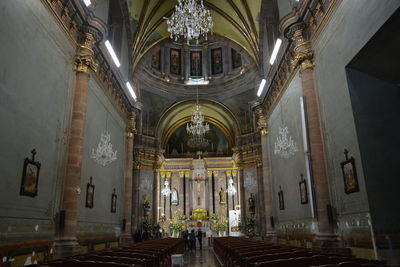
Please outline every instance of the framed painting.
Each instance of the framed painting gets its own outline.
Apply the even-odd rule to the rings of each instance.
[[[308,195],[307,190],[306,181],[303,177],[303,174],[301,174],[301,181],[299,182],[300,196],[301,204],[307,204],[308,202]]]
[[[94,202],[94,193],[95,187],[92,183],[92,177],[90,177],[90,181],[87,185],[86,196],[85,207],[89,208],[93,208]]]
[[[285,209],[284,202],[284,197],[283,192],[281,188],[281,186],[279,191],[278,191],[279,207],[280,210],[284,210]]]
[[[20,195],[24,195],[28,196],[33,197],[37,196],[39,175],[41,164],[40,162],[36,162],[35,159],[36,150],[34,148],[31,152],[32,156],[31,159],[25,158],[24,161],[22,177],[20,192]]]
[[[235,50],[236,49],[231,48],[231,53],[232,65],[232,69],[239,68],[237,67],[241,67],[242,63],[241,56],[242,55]]]
[[[222,48],[216,48],[211,50],[211,63],[212,75],[219,74],[223,72],[222,52]]]
[[[157,70],[160,70],[161,62],[160,63],[161,55],[161,51],[160,49],[152,55],[151,62],[151,67]]]
[[[117,196],[115,192],[115,188],[114,187],[113,192],[111,198],[111,213],[116,213],[117,200]]]
[[[202,52],[200,51],[190,51],[190,69],[191,77],[201,77],[202,75]]]
[[[170,73],[173,74],[177,75],[181,75],[181,50],[179,49],[170,48]]]
[[[345,161],[341,162],[342,173],[344,182],[344,189],[346,194],[354,193],[355,192],[359,192],[359,186],[356,169],[355,165],[355,161],[353,157],[348,158],[348,152],[346,148],[344,151],[345,157]]]

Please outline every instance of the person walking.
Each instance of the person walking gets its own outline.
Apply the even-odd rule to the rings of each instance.
[[[184,231],[182,236],[184,240],[185,244],[186,250],[188,250],[190,246],[189,241],[189,233],[187,229],[186,231]]]
[[[200,250],[202,250],[202,241],[203,233],[200,228],[197,232],[197,238],[199,242]]]
[[[190,251],[194,251],[196,248],[196,238],[195,234],[194,229],[192,229],[190,234],[189,235],[189,245]]]

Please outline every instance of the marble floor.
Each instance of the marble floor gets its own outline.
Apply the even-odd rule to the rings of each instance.
[[[198,247],[195,251],[186,251],[183,258],[184,260],[184,266],[191,267],[216,267],[220,266],[217,259],[215,258],[214,253],[212,247],[204,246],[201,251]]]

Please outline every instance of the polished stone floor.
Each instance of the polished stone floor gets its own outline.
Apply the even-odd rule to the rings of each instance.
[[[184,266],[193,267],[215,267],[220,266],[217,260],[214,255],[212,248],[204,245],[201,251],[198,247],[195,251],[186,251],[184,255]]]

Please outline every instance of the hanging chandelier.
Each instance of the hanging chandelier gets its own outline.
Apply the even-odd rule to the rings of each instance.
[[[188,146],[195,148],[203,148],[208,147],[209,143],[208,139],[205,138],[205,134],[210,130],[210,127],[208,123],[204,121],[204,118],[203,113],[200,106],[198,102],[198,89],[197,87],[197,92],[196,103],[194,108],[192,112],[191,122],[188,123],[186,129],[188,134],[192,135],[190,139],[188,141]]]
[[[198,44],[198,38],[203,35],[207,39],[207,33],[213,28],[213,23],[210,11],[204,7],[203,0],[201,0],[199,4],[197,0],[178,0],[178,5],[175,6],[175,10],[172,14],[170,18],[165,18],[168,27],[167,29],[170,34],[170,38],[176,41],[178,40],[179,36],[183,36],[186,40],[188,45],[189,45],[190,40],[195,39]]]

